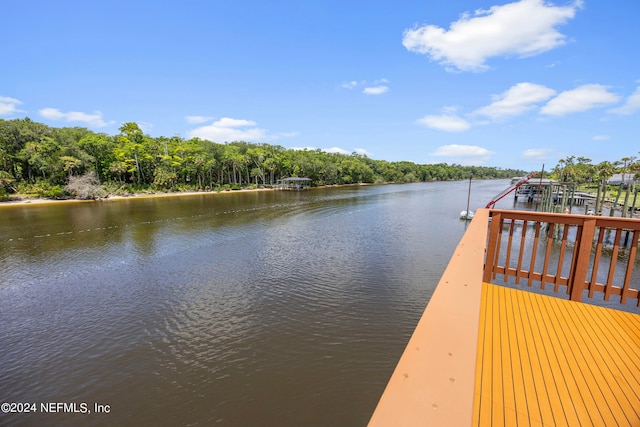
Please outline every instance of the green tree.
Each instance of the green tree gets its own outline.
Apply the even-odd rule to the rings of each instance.
[[[126,122],[119,128],[120,132],[117,138],[118,145],[114,152],[116,161],[122,164],[138,186],[146,184],[145,177],[141,162],[152,159],[146,150],[145,143],[149,141],[145,139],[142,131],[136,123],[132,122]]]
[[[35,176],[40,176],[45,179],[49,178],[55,181],[56,175],[56,167],[58,163],[60,155],[60,147],[54,139],[48,136],[41,136],[39,140],[27,142],[21,150],[17,153],[16,158],[22,161],[26,174],[25,178],[30,182],[34,181]]]
[[[81,138],[78,142],[78,146],[91,156],[96,174],[96,177],[99,183],[103,182],[107,179],[111,164],[114,160],[114,151],[115,145],[113,139],[105,134],[99,133],[101,134],[88,133]]]
[[[34,175],[28,162],[29,158],[28,153],[24,152],[27,143],[32,143],[31,151],[40,151],[34,146],[51,136],[51,129],[45,125],[31,121],[27,116],[25,119],[3,120],[0,119],[0,164],[2,169],[10,173],[16,181],[27,179],[31,180]]]
[[[595,166],[591,164],[591,159],[583,157],[577,157],[577,163],[575,166],[575,171],[576,181],[579,183],[592,182],[595,174]]]
[[[15,183],[15,178],[8,172],[0,169],[0,198],[6,197],[6,194],[18,192],[14,185]]]

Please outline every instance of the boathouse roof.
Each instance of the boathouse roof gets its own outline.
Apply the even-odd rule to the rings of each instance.
[[[285,178],[281,180],[284,182],[288,182],[305,181],[311,181],[311,179],[310,178],[302,177],[288,177],[290,178]]]

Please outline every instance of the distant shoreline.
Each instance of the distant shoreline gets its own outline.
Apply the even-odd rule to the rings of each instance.
[[[0,200],[0,208],[4,206],[42,205],[50,204],[106,202],[129,199],[158,198],[203,195],[232,194],[252,192],[277,191],[273,188],[257,188],[255,189],[223,190],[221,191],[191,191],[173,192],[141,193],[132,193],[129,195],[110,195],[105,197],[87,200],[70,198],[66,199],[52,199],[35,197],[31,197],[18,195],[14,199]]]
[[[23,195],[16,195],[14,199],[0,200],[0,208],[12,206],[37,205],[73,203],[83,203],[106,202],[129,199],[157,198],[190,196],[201,195],[216,195],[248,193],[255,192],[282,191],[276,188],[243,188],[236,190],[188,191],[172,192],[148,192],[132,193],[129,195],[107,195],[109,196],[93,199],[77,199],[73,198],[63,199],[51,199],[47,198],[31,197]],[[327,185],[315,187],[309,189],[339,187],[379,185],[391,184],[393,183],[383,183],[377,184],[361,183],[359,184]]]

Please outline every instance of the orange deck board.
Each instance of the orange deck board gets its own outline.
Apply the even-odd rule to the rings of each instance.
[[[607,425],[640,426],[640,315],[628,313],[491,284],[484,282],[482,291],[473,419],[473,424],[479,426],[521,425],[542,426]]]

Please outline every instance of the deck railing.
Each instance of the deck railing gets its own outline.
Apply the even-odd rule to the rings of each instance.
[[[628,299],[633,299],[640,308],[640,280],[632,280],[640,233],[640,220],[636,219],[505,210],[492,210],[483,278],[484,282],[495,282],[500,274],[505,282],[510,280],[519,285],[523,280],[530,286],[537,282],[542,290],[548,285],[553,286],[553,291],[557,293],[563,288],[572,300],[581,301],[583,297],[593,298],[596,292],[604,294],[604,300],[608,302],[612,295],[619,296],[621,304],[626,304]]]
[[[574,301],[602,292],[605,299],[617,294],[623,304],[630,299],[639,300],[639,281],[632,278],[640,233],[640,220],[591,216],[479,209],[457,247],[390,380],[369,423],[370,427],[439,425],[472,425],[473,415],[474,390],[478,345],[482,282],[509,281],[519,284],[524,281],[532,287],[535,282],[542,288],[550,284],[557,293],[563,287]]]

